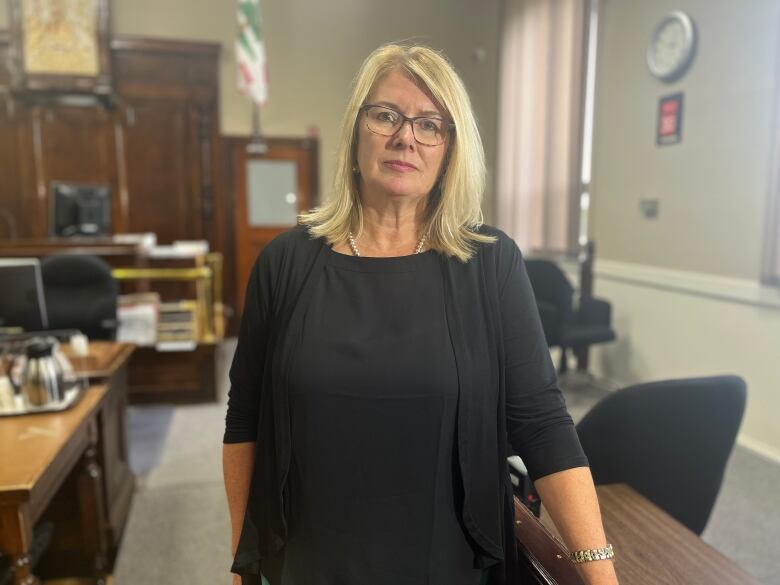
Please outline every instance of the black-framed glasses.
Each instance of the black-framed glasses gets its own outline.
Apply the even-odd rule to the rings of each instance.
[[[373,104],[364,104],[359,110],[366,113],[366,125],[370,131],[383,136],[394,136],[406,122],[410,122],[415,140],[421,144],[429,146],[437,146],[443,143],[450,131],[455,128],[455,124],[437,117],[423,116],[407,117],[391,107]]]

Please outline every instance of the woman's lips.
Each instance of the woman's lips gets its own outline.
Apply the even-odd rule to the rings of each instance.
[[[384,161],[385,165],[393,170],[400,172],[411,172],[417,170],[415,166],[411,164],[396,160]]]

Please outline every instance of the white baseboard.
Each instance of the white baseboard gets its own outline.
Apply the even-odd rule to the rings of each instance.
[[[763,308],[780,310],[780,288],[765,286],[756,281],[719,276],[710,274],[689,272],[603,259],[597,259],[594,265],[594,276],[598,279],[612,280],[672,292],[682,293],[724,301],[753,305]]]
[[[739,435],[736,442],[741,446],[769,460],[773,463],[780,465],[780,452],[761,442],[743,435]]]

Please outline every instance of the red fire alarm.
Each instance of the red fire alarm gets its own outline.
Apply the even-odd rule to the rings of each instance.
[[[661,146],[666,145],[675,144],[681,142],[682,128],[683,96],[683,92],[660,98],[659,102],[657,132],[657,145]]]

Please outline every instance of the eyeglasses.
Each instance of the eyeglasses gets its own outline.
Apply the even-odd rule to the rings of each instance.
[[[438,146],[444,142],[450,130],[454,129],[455,125],[440,118],[424,116],[416,117],[408,117],[389,107],[371,104],[365,104],[359,110],[365,112],[367,127],[370,131],[383,136],[394,136],[406,122],[410,122],[415,140],[421,144],[428,146]]]

